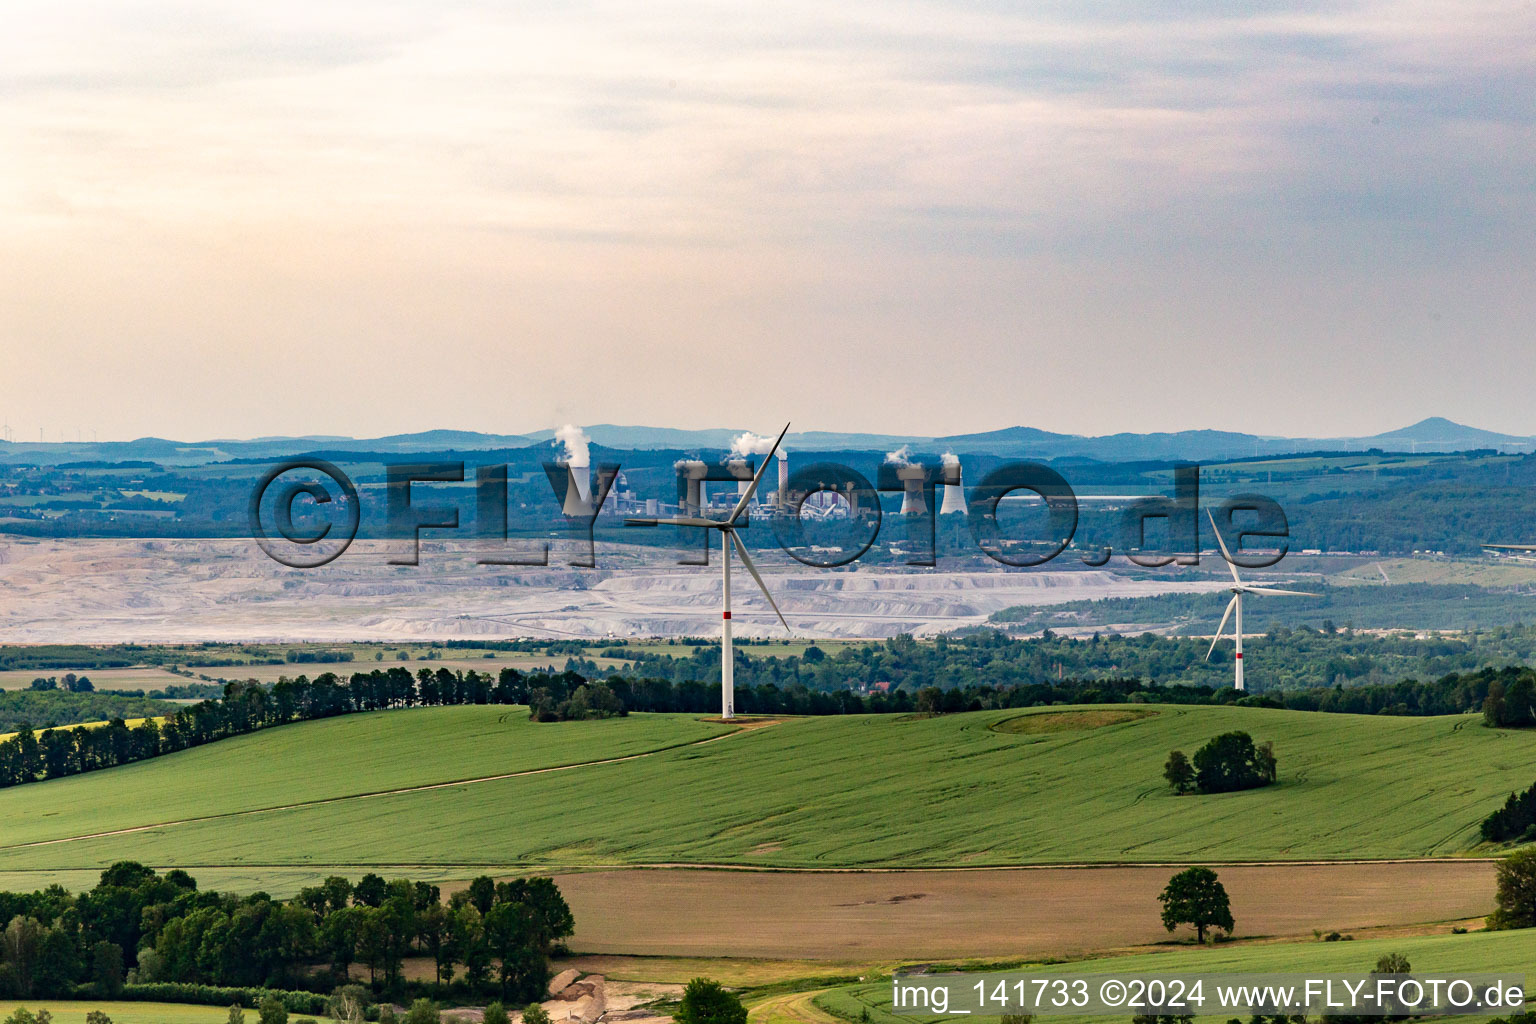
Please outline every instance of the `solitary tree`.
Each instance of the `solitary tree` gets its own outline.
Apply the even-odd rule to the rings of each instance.
[[[1173,876],[1158,898],[1162,906],[1162,923],[1170,933],[1180,924],[1189,924],[1196,928],[1198,942],[1204,943],[1207,928],[1215,927],[1230,935],[1234,928],[1228,895],[1213,870],[1203,867],[1191,867]]]
[[[281,997],[272,992],[261,998],[258,1008],[258,1016],[259,1024],[288,1024],[288,1011]]]
[[[1499,865],[1497,873],[1496,911],[1488,920],[1489,928],[1498,929],[1536,927],[1536,847],[1513,853]]]
[[[403,1024],[440,1024],[441,1018],[440,1012],[435,1003],[428,999],[423,998],[415,1000],[403,1019]]]
[[[737,995],[726,991],[718,982],[695,977],[686,987],[679,1009],[674,1016],[675,1024],[746,1024],[747,1012]]]
[[[532,1003],[522,1013],[523,1024],[551,1024],[549,1014],[540,1003]]]
[[[329,1016],[339,1024],[360,1024],[364,1021],[368,1001],[367,992],[361,985],[345,985],[334,989],[329,1002]]]
[[[1164,768],[1163,775],[1176,794],[1182,795],[1194,791],[1196,775],[1194,769],[1183,751],[1175,750],[1170,753]]]

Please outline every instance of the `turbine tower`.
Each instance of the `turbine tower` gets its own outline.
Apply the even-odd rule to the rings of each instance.
[[[745,548],[735,536],[737,522],[746,511],[778,447],[790,427],[787,423],[767,455],[763,459],[750,483],[740,496],[738,502],[727,519],[718,520],[697,516],[681,516],[663,519],[641,518],[626,518],[626,525],[649,526],[668,525],[687,526],[719,530],[721,535],[723,588],[721,693],[722,705],[721,718],[728,720],[734,718],[734,664],[732,640],[731,599],[731,565],[733,548],[752,577],[788,633],[789,628]]]
[[[1244,594],[1267,594],[1287,596],[1316,597],[1316,594],[1272,588],[1247,586],[1236,573],[1236,567],[1217,527],[1212,513],[1208,507],[1207,513],[1224,559],[1234,580],[1234,585],[1229,589],[1233,596],[1227,606],[1205,659],[1208,661],[1234,609],[1236,613],[1234,626],[1235,652],[1235,675],[1234,688],[1239,691],[1245,691],[1244,677],[1242,599]]]

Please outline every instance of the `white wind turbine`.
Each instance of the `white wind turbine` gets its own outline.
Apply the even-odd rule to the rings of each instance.
[[[747,508],[778,447],[790,426],[786,424],[767,455],[763,458],[750,484],[727,519],[716,520],[700,516],[681,516],[663,519],[627,518],[626,525],[654,526],[661,525],[688,526],[719,530],[721,534],[723,589],[722,644],[722,719],[734,718],[734,665],[732,639],[731,598],[731,556],[733,547],[786,630],[790,629],[744,547],[735,536],[736,524]]]
[[[1216,525],[1213,515],[1207,507],[1207,512],[1220,549],[1234,580],[1234,585],[1229,589],[1233,596],[1225,611],[1206,656],[1208,661],[1235,607],[1236,610],[1235,629],[1235,676],[1234,689],[1244,691],[1242,596],[1247,593],[1289,596],[1314,597],[1316,594],[1272,588],[1250,586],[1243,583],[1236,571],[1236,567]]]

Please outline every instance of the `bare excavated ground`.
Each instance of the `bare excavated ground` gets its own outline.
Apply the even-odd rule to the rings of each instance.
[[[631,869],[556,875],[579,926],[569,946],[582,953],[677,957],[729,957],[867,962],[885,959],[1052,957],[1167,941],[1156,897],[1176,869],[1167,866],[884,872],[773,872]],[[1216,869],[1230,895],[1238,937],[1311,936],[1313,930],[1349,932],[1479,917],[1493,910],[1495,864],[1477,860],[1224,866]]]
[[[718,563],[708,567],[673,566],[677,553],[655,549],[600,552],[597,570],[562,566],[557,552],[550,567],[485,566],[461,549],[424,543],[419,566],[390,565],[385,547],[362,541],[326,567],[295,570],[271,561],[250,540],[34,540],[0,539],[0,633],[9,642],[64,642],[330,641],[520,637],[706,635],[718,630],[721,586]],[[885,637],[903,633],[926,634],[978,623],[1002,607],[1222,588],[1220,581],[1183,575],[1166,579],[1134,577],[1106,570],[955,571],[912,569],[820,570],[760,555],[765,579],[796,634],[806,637]],[[783,636],[771,611],[742,572],[734,593],[739,636]]]

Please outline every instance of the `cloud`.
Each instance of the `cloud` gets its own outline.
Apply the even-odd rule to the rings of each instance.
[[[587,4],[205,3],[129,0],[103,10],[19,0],[0,44],[0,257],[28,274],[0,285],[0,321],[26,370],[0,382],[0,399],[16,422],[52,422],[64,394],[113,433],[394,432],[405,407],[436,425],[465,411],[503,429],[493,368],[510,359],[539,382],[516,426],[594,416],[617,402],[630,418],[708,424],[793,413],[849,417],[848,427],[934,433],[993,427],[1022,417],[1011,381],[1029,379],[1041,425],[1080,431],[1214,425],[1303,434],[1366,432],[1431,411],[1404,405],[1455,388],[1460,419],[1488,406],[1478,362],[1499,364],[1511,409],[1524,408],[1514,382],[1536,370],[1524,340],[1531,304],[1506,284],[1536,272],[1523,227],[1531,221],[1536,9],[1480,0],[1400,0],[1129,3],[790,2],[763,7],[663,0],[617,12]],[[723,346],[773,348],[779,362],[858,382],[844,402],[792,404],[787,382],[678,402],[670,389]],[[282,416],[336,416],[340,422],[264,422],[286,399],[279,367],[312,355],[317,340],[361,385],[324,403],[299,403]],[[1276,388],[1245,396],[1224,389],[1233,336],[1311,371],[1305,397]],[[1373,346],[1403,351],[1393,393],[1364,400],[1355,387]],[[113,401],[192,373],[214,385],[171,410]],[[1090,370],[1155,366],[1202,397],[1170,405],[1132,375]],[[459,378],[397,373],[413,359],[484,369],[469,399]]]

